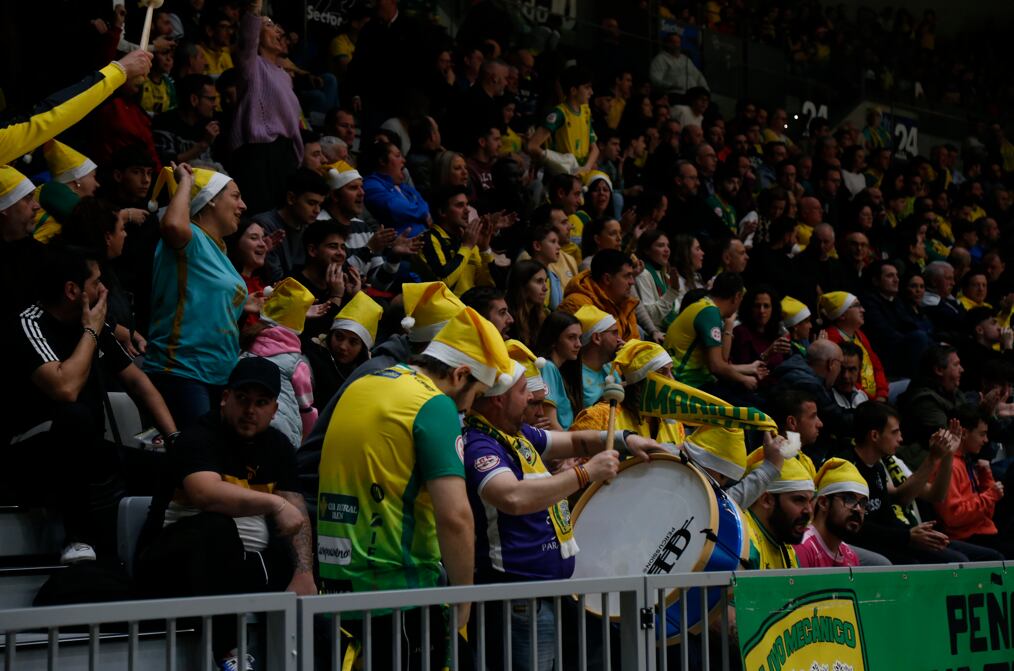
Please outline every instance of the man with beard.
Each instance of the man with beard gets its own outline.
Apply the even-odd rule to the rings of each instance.
[[[816,491],[813,525],[808,528],[804,534],[802,543],[794,547],[801,568],[860,566],[859,556],[843,541],[855,537],[862,527],[869,501],[869,488],[865,480],[853,464],[842,459],[832,457],[822,466],[815,481]]]
[[[767,490],[750,507],[746,515],[751,539],[750,567],[764,570],[775,569],[798,568],[799,564],[793,546],[801,542],[811,519],[813,508],[814,483],[810,475],[797,459],[786,459],[778,476],[768,486]],[[748,474],[763,464],[763,448],[758,448],[748,458]]]

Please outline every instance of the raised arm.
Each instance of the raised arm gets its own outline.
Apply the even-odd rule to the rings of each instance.
[[[175,171],[178,187],[172,198],[160,223],[160,235],[168,246],[176,250],[184,248],[190,242],[192,235],[190,216],[190,195],[193,182],[193,175],[191,167],[185,163],[177,165]]]

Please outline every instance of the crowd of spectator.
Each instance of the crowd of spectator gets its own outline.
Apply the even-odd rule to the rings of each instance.
[[[115,503],[126,493],[155,494],[135,573],[139,593],[166,596],[286,589],[302,593],[436,586],[444,569],[450,584],[568,578],[576,555],[566,498],[616,474],[620,459],[685,449],[722,484],[748,516],[757,568],[1011,559],[1013,511],[1004,497],[1014,416],[1014,276],[1005,269],[1014,241],[1014,150],[997,124],[968,152],[942,144],[925,156],[898,155],[873,108],[865,128],[812,123],[807,134],[788,133],[786,109],[745,99],[722,111],[674,32],[649,63],[608,62],[519,47],[489,0],[475,2],[455,40],[388,0],[351,11],[330,42],[314,42],[268,17],[260,0],[190,0],[156,10],[150,51],[136,50],[122,4],[90,24],[106,51],[100,70],[0,128],[0,266],[4,277],[3,330],[15,356],[3,396],[4,488],[13,500],[59,506],[64,515],[66,564],[115,559]],[[707,2],[707,27],[727,31],[756,13],[762,38],[779,42],[814,33],[792,50],[797,63],[849,57],[851,31],[880,27],[887,15],[846,24],[810,5],[745,10],[737,2]],[[666,376],[736,405],[762,408],[782,434],[727,431],[641,416],[637,402],[648,374]],[[125,449],[106,440],[109,391],[126,391],[160,435],[155,452]],[[932,14],[913,30],[899,9],[890,34],[934,53]],[[603,443],[616,380],[625,388],[615,444]],[[237,660],[227,632],[213,642],[224,669]],[[374,619],[373,642],[384,643],[389,620]],[[515,632],[537,615],[515,606]],[[511,642],[518,660],[529,643],[520,633]],[[802,452],[785,451],[797,433]],[[539,631],[553,624],[539,609]]]

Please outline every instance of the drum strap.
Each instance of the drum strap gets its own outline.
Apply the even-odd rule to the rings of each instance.
[[[521,470],[524,478],[535,478],[552,477],[542,461],[541,457],[530,441],[522,435],[508,436],[494,427],[480,414],[473,412],[465,418],[465,426],[492,438],[511,455],[517,465]],[[573,535],[568,501],[564,499],[547,509],[560,547],[561,556],[565,559],[575,555],[579,549]]]

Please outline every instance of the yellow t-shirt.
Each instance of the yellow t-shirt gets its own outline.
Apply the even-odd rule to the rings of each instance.
[[[203,53],[206,60],[205,74],[210,76],[216,78],[229,69],[233,68],[233,62],[230,50],[226,48],[215,50],[199,45],[198,47]]]
[[[634,415],[627,409],[621,406],[618,410],[616,418],[616,430],[621,431],[633,431],[638,435],[646,438],[653,439],[660,443],[670,443],[678,446],[683,444],[686,437],[685,428],[683,424],[675,420],[659,420],[657,433],[653,436],[650,427],[649,418],[642,418],[639,423]],[[606,430],[608,426],[609,404],[605,402],[599,402],[582,410],[569,427],[569,431],[588,430]]]
[[[348,60],[353,58],[356,46],[346,33],[342,33],[331,40],[328,50],[330,56],[334,58],[342,58]]]

